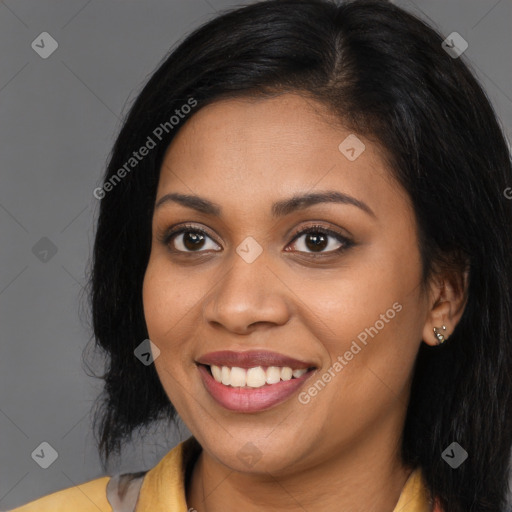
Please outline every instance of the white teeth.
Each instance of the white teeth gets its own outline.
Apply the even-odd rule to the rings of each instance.
[[[281,369],[278,367],[272,366],[267,368],[266,375],[266,383],[269,384],[274,384],[279,382],[281,377]]]
[[[242,387],[246,386],[248,376],[246,371],[244,369],[237,367],[232,367],[231,370],[230,385],[234,387]]]
[[[210,365],[211,372],[215,380],[223,385],[235,387],[247,387],[258,388],[267,385],[275,384],[281,381],[287,381],[292,379],[292,377],[299,378],[307,372],[307,369],[297,369],[293,370],[289,367],[281,367],[271,366],[266,369],[260,366],[247,369],[236,367],[231,367]]]
[[[216,381],[221,382],[222,380],[222,372],[220,367],[215,365],[213,365],[210,367],[214,378]]]
[[[247,370],[247,386],[251,387],[256,388],[260,387],[266,384],[266,373],[262,367],[254,367],[256,368],[251,368]]]
[[[289,367],[284,367],[282,368],[281,369],[281,378],[283,381],[287,381],[291,379],[293,373],[291,368]]]
[[[229,367],[223,366],[221,370],[221,380],[222,384],[226,385],[230,385],[231,381],[230,377],[231,375],[231,370]]]

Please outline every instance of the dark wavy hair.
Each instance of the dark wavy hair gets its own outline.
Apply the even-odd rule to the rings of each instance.
[[[176,413],[160,383],[154,365],[144,366],[134,355],[134,350],[148,335],[142,305],[142,284],[151,249],[151,220],[163,155],[186,118],[175,125],[169,121],[174,114],[197,110],[221,98],[266,97],[294,91],[325,104],[346,128],[380,144],[392,174],[411,197],[418,227],[424,286],[439,269],[468,272],[467,302],[462,318],[447,342],[438,348],[420,344],[401,445],[402,462],[422,469],[431,497],[437,497],[442,507],[449,512],[493,512],[505,510],[512,439],[512,204],[504,192],[512,183],[512,160],[496,112],[464,57],[452,58],[441,45],[445,37],[417,17],[384,0],[356,0],[339,3],[322,0],[269,0],[226,11],[194,31],[166,56],[132,104],[113,148],[104,177],[105,187],[99,210],[89,286],[95,343],[105,357],[104,389],[95,406],[95,432],[104,469],[111,456],[120,454],[123,444],[157,419],[175,420]],[[453,470],[440,455],[454,440],[469,453],[468,460]],[[130,172],[118,172],[150,136],[158,143]],[[194,98],[196,109],[182,108]]]

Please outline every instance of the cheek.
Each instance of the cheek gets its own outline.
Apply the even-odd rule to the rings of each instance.
[[[168,264],[157,256],[152,255],[145,273],[142,290],[143,308],[149,339],[160,349],[160,353],[154,362],[157,373],[163,387],[170,401],[176,409],[181,410],[185,407],[183,402],[182,383],[187,376],[187,368],[185,362],[187,358],[187,344],[183,341],[187,337],[179,330],[183,328],[181,320],[190,307],[186,302],[189,293],[181,293],[181,288],[170,274]]]
[[[158,345],[172,343],[172,339],[179,339],[179,336],[170,335],[174,331],[180,329],[184,316],[194,307],[199,295],[197,286],[192,287],[183,272],[172,272],[169,261],[157,254],[151,257],[144,277],[142,293],[144,314],[150,338]]]
[[[163,383],[168,379],[167,372],[175,374],[184,355],[180,345],[183,335],[179,333],[182,326],[180,319],[186,314],[186,306],[185,302],[187,294],[183,294],[179,291],[181,287],[170,277],[168,269],[156,258],[151,257],[144,277],[142,294],[144,314],[149,338],[160,350],[160,355],[155,361],[155,366]],[[166,372],[162,373],[164,367]]]
[[[158,269],[158,265],[154,263],[154,261],[151,257],[144,277],[143,286],[143,305],[145,318],[149,336],[151,340],[160,346],[161,340],[163,339],[162,334],[165,330],[170,328],[172,324],[172,319],[168,314],[173,310],[169,308],[168,301],[170,297],[167,292],[166,282],[165,278]]]
[[[187,270],[173,268],[166,254],[157,250],[151,255],[145,274],[142,289],[143,309],[149,338],[160,350],[160,355],[155,361],[155,366],[164,386],[168,390],[177,386],[171,384],[175,377],[181,382],[185,379],[189,379],[192,371],[196,370],[193,361],[193,350],[196,345],[194,337],[198,327],[198,318],[202,305],[202,300],[211,288],[211,282],[206,275],[196,280]]]
[[[329,382],[325,387],[327,400],[318,400],[318,407],[329,404],[330,413],[343,423],[349,420],[344,416],[349,409],[352,422],[352,412],[359,417],[359,425],[367,422],[362,418],[369,415],[378,415],[406,393],[421,339],[422,327],[422,302],[418,284],[421,276],[420,257],[411,250],[408,258],[389,252],[372,252],[372,258],[354,265],[358,268],[348,269],[338,279],[327,282],[323,288],[311,286],[306,294],[308,308],[304,308],[303,315],[309,315],[319,345],[329,358],[329,368],[324,368],[319,378],[325,377]],[[336,403],[338,407],[330,408],[331,403]]]

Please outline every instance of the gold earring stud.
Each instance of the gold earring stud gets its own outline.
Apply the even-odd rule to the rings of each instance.
[[[434,335],[436,336],[438,343],[437,342],[438,345],[443,344],[446,340],[447,339],[446,334],[446,326],[444,325],[443,324],[442,329],[443,333],[439,332],[439,328],[435,327],[433,329]]]

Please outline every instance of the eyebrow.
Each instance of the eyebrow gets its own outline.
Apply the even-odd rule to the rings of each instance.
[[[293,212],[304,209],[317,204],[324,203],[335,203],[352,205],[358,207],[372,217],[377,218],[375,214],[372,210],[366,203],[351,196],[337,191],[323,191],[325,192],[310,193],[295,195],[287,199],[276,202],[272,205],[271,211],[274,218],[285,216]],[[155,205],[155,210],[168,202],[177,203],[205,214],[213,215],[219,217],[222,215],[222,209],[220,205],[200,196],[175,193],[169,193],[160,198]]]

